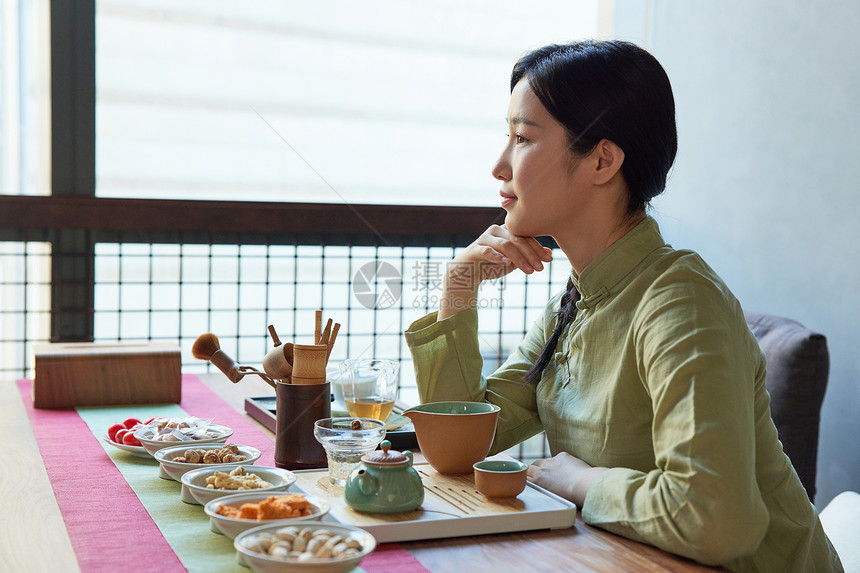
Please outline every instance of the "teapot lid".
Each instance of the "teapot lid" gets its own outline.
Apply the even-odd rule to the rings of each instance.
[[[393,466],[410,462],[407,456],[400,452],[395,450],[390,450],[392,444],[387,440],[383,440],[380,445],[381,450],[376,450],[366,454],[361,458],[363,462],[375,465],[380,465]]]

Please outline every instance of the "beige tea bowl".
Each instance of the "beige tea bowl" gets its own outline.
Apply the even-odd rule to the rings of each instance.
[[[406,410],[403,414],[412,420],[420,451],[430,465],[441,474],[467,474],[473,472],[473,464],[482,460],[487,456],[493,441],[500,407],[496,405],[482,402],[461,402],[451,401],[427,403]]]

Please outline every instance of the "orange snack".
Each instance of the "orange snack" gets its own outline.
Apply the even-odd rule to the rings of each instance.
[[[250,519],[259,521],[275,519],[284,519],[308,516],[313,513],[313,506],[300,494],[288,494],[277,496],[271,496],[257,504],[251,503],[245,503],[238,509],[231,506],[219,505],[216,513],[230,518],[243,519]]]
[[[275,519],[285,519],[306,516],[311,514],[310,505],[302,495],[298,494],[290,494],[281,496],[271,496],[259,504],[258,520]]]
[[[245,503],[240,508],[238,517],[241,519],[258,519],[259,511],[258,512],[259,504]]]
[[[222,515],[226,517],[233,518],[239,518],[239,510],[231,506],[219,505],[216,511],[217,514]]]

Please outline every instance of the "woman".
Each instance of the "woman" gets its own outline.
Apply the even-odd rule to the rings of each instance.
[[[512,72],[507,143],[493,170],[507,214],[504,225],[489,228],[449,264],[439,311],[415,322],[405,333],[413,355],[422,401],[484,400],[501,406],[493,451],[502,451],[544,430],[554,457],[536,462],[528,469],[531,481],[577,503],[585,522],[707,564],[721,564],[734,571],[841,571],[839,560],[823,531],[815,511],[780,444],[770,414],[763,356],[745,322],[741,307],[722,280],[694,252],[674,250],[664,242],[655,221],[645,214],[648,202],[663,190],[677,148],[674,103],[668,78],[657,60],[631,43],[586,41],[564,46],[548,46],[525,55]],[[554,298],[513,355],[490,378],[482,379],[475,309],[480,281],[519,269],[526,273],[541,271],[552,255],[533,238],[542,234],[553,237],[573,268],[567,290]]]

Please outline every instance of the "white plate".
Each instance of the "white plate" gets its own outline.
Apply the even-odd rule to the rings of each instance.
[[[146,450],[141,446],[136,446],[128,445],[110,440],[109,436],[106,433],[103,437],[104,441],[118,449],[126,451],[137,457],[148,458],[152,459],[152,456],[146,452]]]
[[[256,474],[263,480],[273,484],[271,487],[248,490],[242,490],[210,489],[206,487],[206,478],[211,476],[216,472],[229,472],[239,465],[232,466],[206,467],[190,471],[182,475],[181,480],[182,484],[182,500],[187,503],[203,505],[216,498],[243,493],[256,493],[283,492],[296,481],[295,475],[287,470],[271,467],[252,465],[243,465],[245,472]]]
[[[213,532],[223,534],[232,539],[243,531],[263,525],[278,525],[282,526],[303,524],[321,520],[329,511],[331,506],[328,501],[320,497],[301,493],[314,508],[314,514],[295,518],[264,520],[231,518],[216,513],[221,504],[239,508],[245,503],[258,503],[264,501],[270,496],[287,495],[289,492],[244,492],[216,498],[204,505],[204,513],[210,517],[210,528]]]

